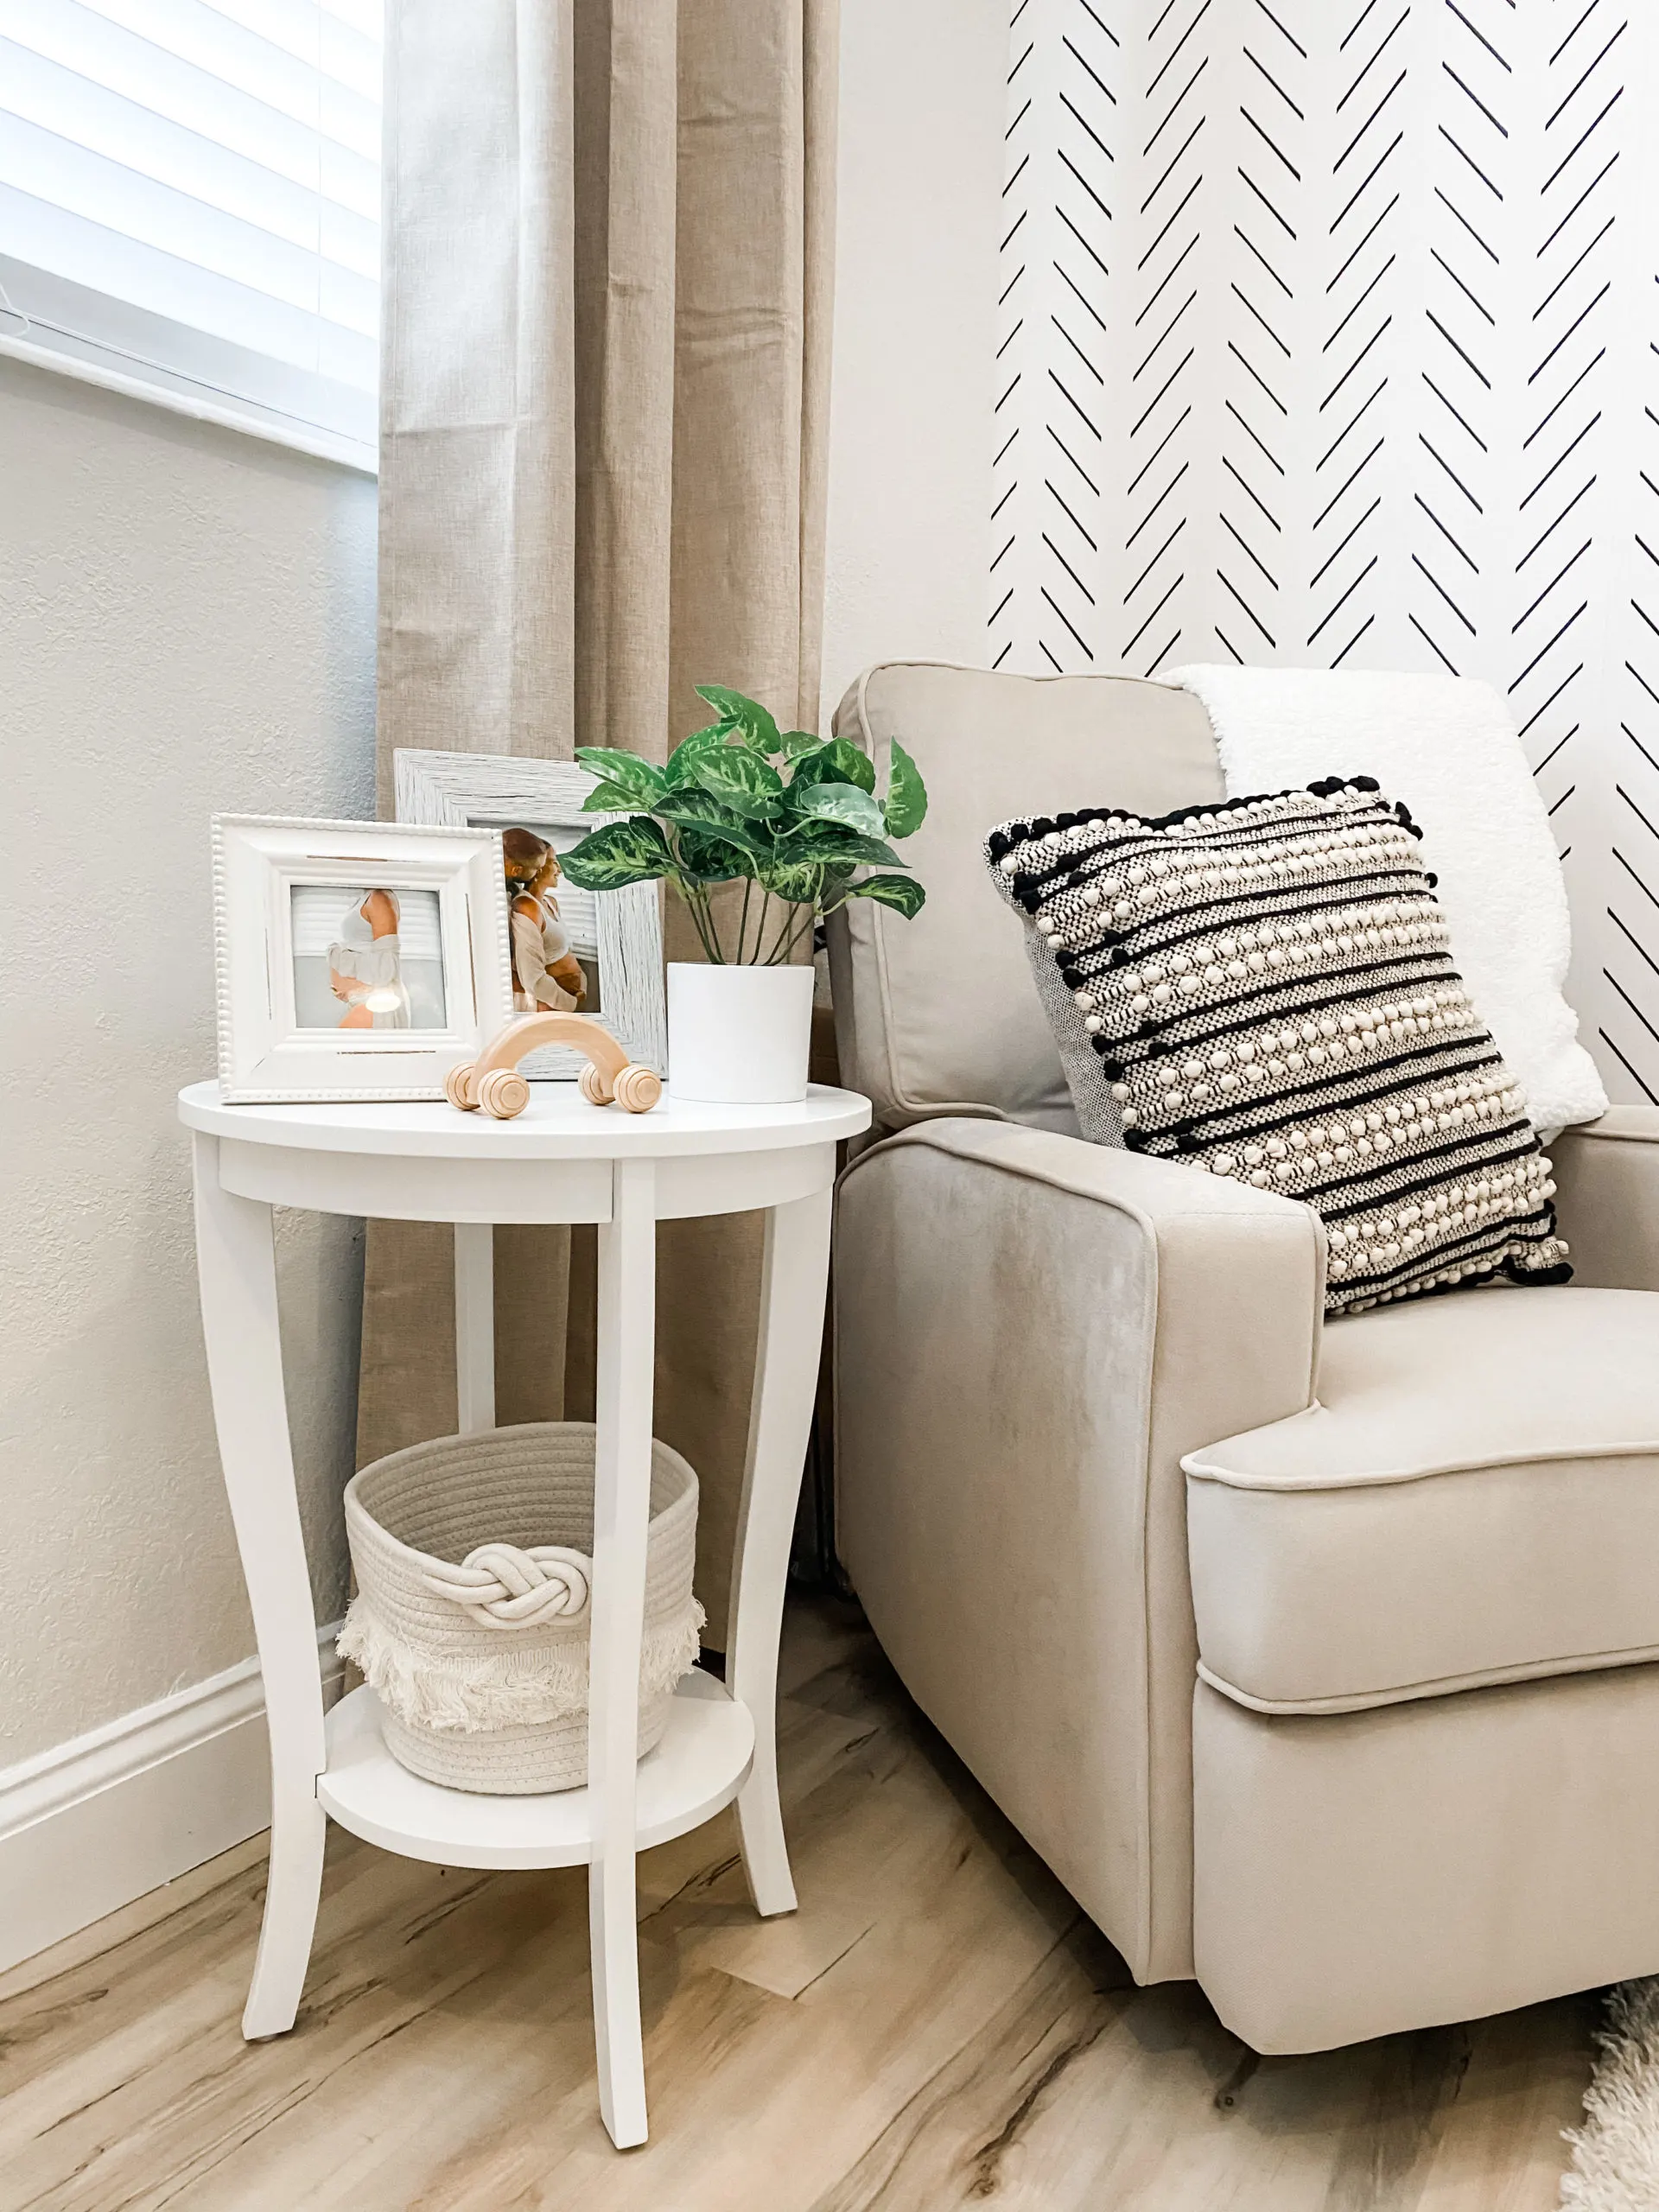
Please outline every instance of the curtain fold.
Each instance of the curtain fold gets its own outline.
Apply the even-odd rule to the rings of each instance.
[[[566,758],[577,742],[622,746],[656,760],[705,717],[695,683],[730,682],[803,725],[817,711],[833,201],[836,0],[393,0],[388,27],[379,717],[380,791],[388,803],[392,752],[410,745]],[[758,1318],[759,1217],[664,1224],[659,1233],[656,1431],[688,1457],[702,1482],[697,1580],[715,1645],[721,1643]],[[443,1226],[372,1224],[366,1274],[358,1461],[455,1427],[452,1242]],[[497,1230],[497,1410],[502,1421],[592,1413],[592,1234]],[[671,902],[664,916],[669,957],[697,957],[685,918]]]

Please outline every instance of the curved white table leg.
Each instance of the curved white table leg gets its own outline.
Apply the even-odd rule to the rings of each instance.
[[[458,1434],[473,1434],[495,1427],[493,1227],[490,1224],[454,1224]]]
[[[598,1319],[594,1567],[591,1631],[588,1779],[596,1828],[589,1876],[590,1943],[601,2108],[605,2125],[619,2149],[642,2144],[647,2134],[639,1986],[635,1884],[639,1687],[648,1529],[653,1389],[655,1300],[655,1166],[652,1161],[618,1160],[613,1169],[613,1218],[598,1231]]]
[[[825,1189],[770,1211],[766,1223],[760,1334],[744,1483],[734,1560],[727,1681],[733,1696],[749,1708],[756,1725],[753,1769],[736,1802],[742,1853],[752,1897],[762,1916],[793,1910],[797,1899],[787,1856],[778,1793],[776,1742],[776,1688],[779,1634],[794,1521],[809,1440],[820,1360],[830,1251],[832,1188]]]
[[[212,1398],[222,1465],[255,1630],[264,1681],[272,1771],[271,1847],[264,1921],[242,2032],[251,2040],[283,2033],[293,2026],[309,1957],[320,1894],[326,1823],[315,1785],[326,1764],[323,1709],[314,1612],[293,1470],[283,1375],[270,1207],[220,1189],[217,1138],[199,1134],[194,1139],[195,1217],[202,1312]]]

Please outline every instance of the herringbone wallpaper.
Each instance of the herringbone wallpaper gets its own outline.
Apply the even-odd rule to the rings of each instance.
[[[1635,0],[1011,0],[988,658],[1032,672],[1158,669],[1202,659],[1448,670],[1494,680],[1511,699],[1566,857],[1576,921],[1574,1000],[1615,1096],[1659,1099],[1659,6],[1638,14]]]

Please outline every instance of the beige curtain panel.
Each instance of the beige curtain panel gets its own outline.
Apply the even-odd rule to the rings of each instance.
[[[817,710],[832,227],[836,0],[396,0],[389,10],[380,570],[379,789],[389,804],[393,751],[411,746],[568,758],[578,742],[626,747],[656,760],[705,717],[693,685],[728,681],[808,728]],[[759,1294],[759,1218],[664,1224],[659,1236],[656,1432],[689,1458],[702,1482],[697,1586],[720,1644],[747,1425]],[[455,1428],[452,1237],[442,1226],[371,1224],[365,1288],[358,1462]],[[497,1408],[502,1422],[592,1414],[594,1267],[591,1231],[497,1230]],[[673,906],[666,913],[670,957],[697,957]]]

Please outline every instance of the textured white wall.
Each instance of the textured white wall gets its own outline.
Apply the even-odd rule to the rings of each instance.
[[[213,1068],[207,817],[216,810],[353,816],[372,811],[374,485],[354,474],[16,365],[0,361],[0,1478],[9,1596],[0,1612],[0,1766],[30,1755],[232,1664],[253,1648],[213,1440],[195,1297],[186,1146],[172,1109],[175,1089]],[[340,1609],[345,1564],[335,1504],[351,1463],[361,1234],[355,1224],[283,1218],[280,1249],[294,1421],[321,1618]]]
[[[993,356],[1007,31],[1004,0],[842,0],[836,261],[823,664],[823,726],[846,684],[868,663],[887,656],[982,662],[986,657],[984,575],[989,537],[985,494],[995,392]]]

